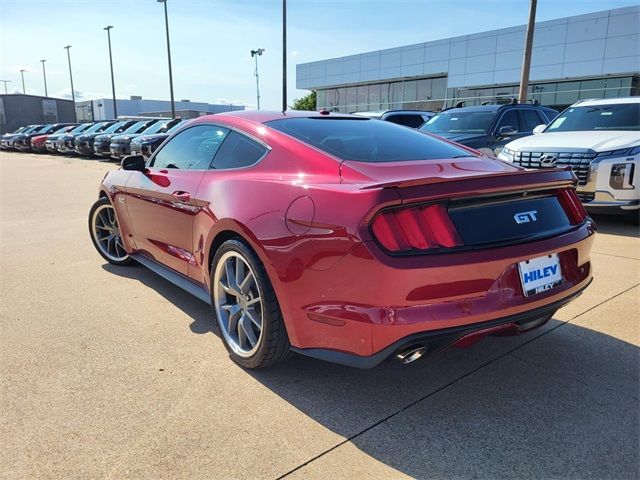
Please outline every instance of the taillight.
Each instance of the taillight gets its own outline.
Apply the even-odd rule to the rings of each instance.
[[[575,225],[583,222],[588,216],[584,207],[573,189],[563,189],[558,192],[558,198],[571,224]]]
[[[428,250],[438,248],[450,248],[464,245],[444,206],[437,204],[408,208],[402,208],[385,211],[376,216],[371,225],[372,232],[380,245],[390,252],[397,253]]]

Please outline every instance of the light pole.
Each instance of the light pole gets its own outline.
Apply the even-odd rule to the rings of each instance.
[[[11,83],[11,81],[9,80],[0,80],[0,82],[3,82],[4,84],[4,88],[5,94],[8,94],[7,85],[7,83]]]
[[[255,58],[255,70],[254,74],[256,78],[257,100],[257,109],[260,110],[260,98],[259,83],[258,60],[258,56],[260,56],[264,53],[265,49],[259,48],[255,50],[251,50],[251,56]]]
[[[167,51],[168,58],[169,80],[170,88],[171,110],[171,114],[172,118],[175,118],[175,105],[173,88],[172,69],[171,62],[170,43],[169,30],[168,17],[167,4],[167,0],[157,0],[157,2],[164,4],[165,24],[166,29]]]
[[[24,77],[24,71],[25,73],[26,69],[20,69],[21,76],[22,82],[23,94],[26,94],[25,84]]]
[[[531,0],[529,16],[527,28],[524,54],[521,75],[521,79],[519,91],[519,103],[526,103],[529,79],[532,48],[535,26],[535,18],[536,14],[537,0]]]
[[[72,73],[70,55],[70,51],[71,45],[68,45],[64,47],[67,50],[68,62],[70,79],[71,87],[72,100],[74,108],[74,114],[75,112],[75,93],[74,89]],[[75,114],[74,117],[76,116]]]
[[[107,31],[108,38],[109,56],[112,88],[113,106],[113,118],[116,119],[118,118],[117,113],[116,97],[115,90],[114,75],[113,68],[112,53],[110,37],[110,30],[114,27],[109,25],[103,28]]]
[[[287,51],[286,18],[286,0],[283,0],[282,25],[283,42],[282,49],[282,93],[282,110],[284,113],[287,109]]]
[[[39,61],[42,63],[43,75],[44,83],[45,97],[48,97],[47,83],[46,78],[46,74],[45,65],[46,59],[43,59]]]

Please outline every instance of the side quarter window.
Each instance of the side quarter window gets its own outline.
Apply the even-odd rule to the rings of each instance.
[[[261,144],[237,132],[231,131],[215,155],[209,167],[216,170],[223,169],[230,169],[246,167],[250,166],[258,162],[263,155],[267,152],[267,148]]]
[[[502,117],[497,127],[497,132],[499,132],[500,128],[507,126],[513,128],[516,132],[520,132],[520,123],[518,117],[517,111],[514,109],[510,109],[505,112]]]
[[[541,121],[541,117],[540,117],[538,112],[532,109],[528,110],[521,109],[520,112],[521,122],[522,128],[522,132],[532,132],[534,128],[542,123],[548,123],[545,121]]]
[[[150,167],[171,169],[191,169],[195,170],[208,168],[212,160],[229,134],[229,130],[224,128],[212,125],[197,125],[179,132],[162,147],[151,160]]]

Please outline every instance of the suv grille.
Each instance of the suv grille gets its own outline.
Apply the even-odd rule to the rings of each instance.
[[[570,166],[572,170],[578,179],[578,185],[586,185],[589,179],[590,165],[596,155],[595,153],[569,152],[556,153],[548,152],[515,152],[513,163],[526,168],[541,168],[540,159],[543,155],[552,156],[556,158],[556,167]]]
[[[584,203],[593,201],[595,198],[595,192],[576,192],[578,197],[580,201]]]

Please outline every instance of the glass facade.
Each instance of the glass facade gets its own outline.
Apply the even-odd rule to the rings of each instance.
[[[511,99],[518,96],[518,84],[513,84],[488,87],[447,88],[447,77],[420,78],[322,89],[317,89],[317,108],[349,113],[360,111],[371,111],[393,109],[412,109],[437,111],[463,101],[465,106],[501,103],[509,103]],[[561,110],[581,99],[596,98],[611,98],[640,95],[640,75],[609,77],[552,82],[532,82],[529,86],[529,100],[537,100],[540,104]]]

